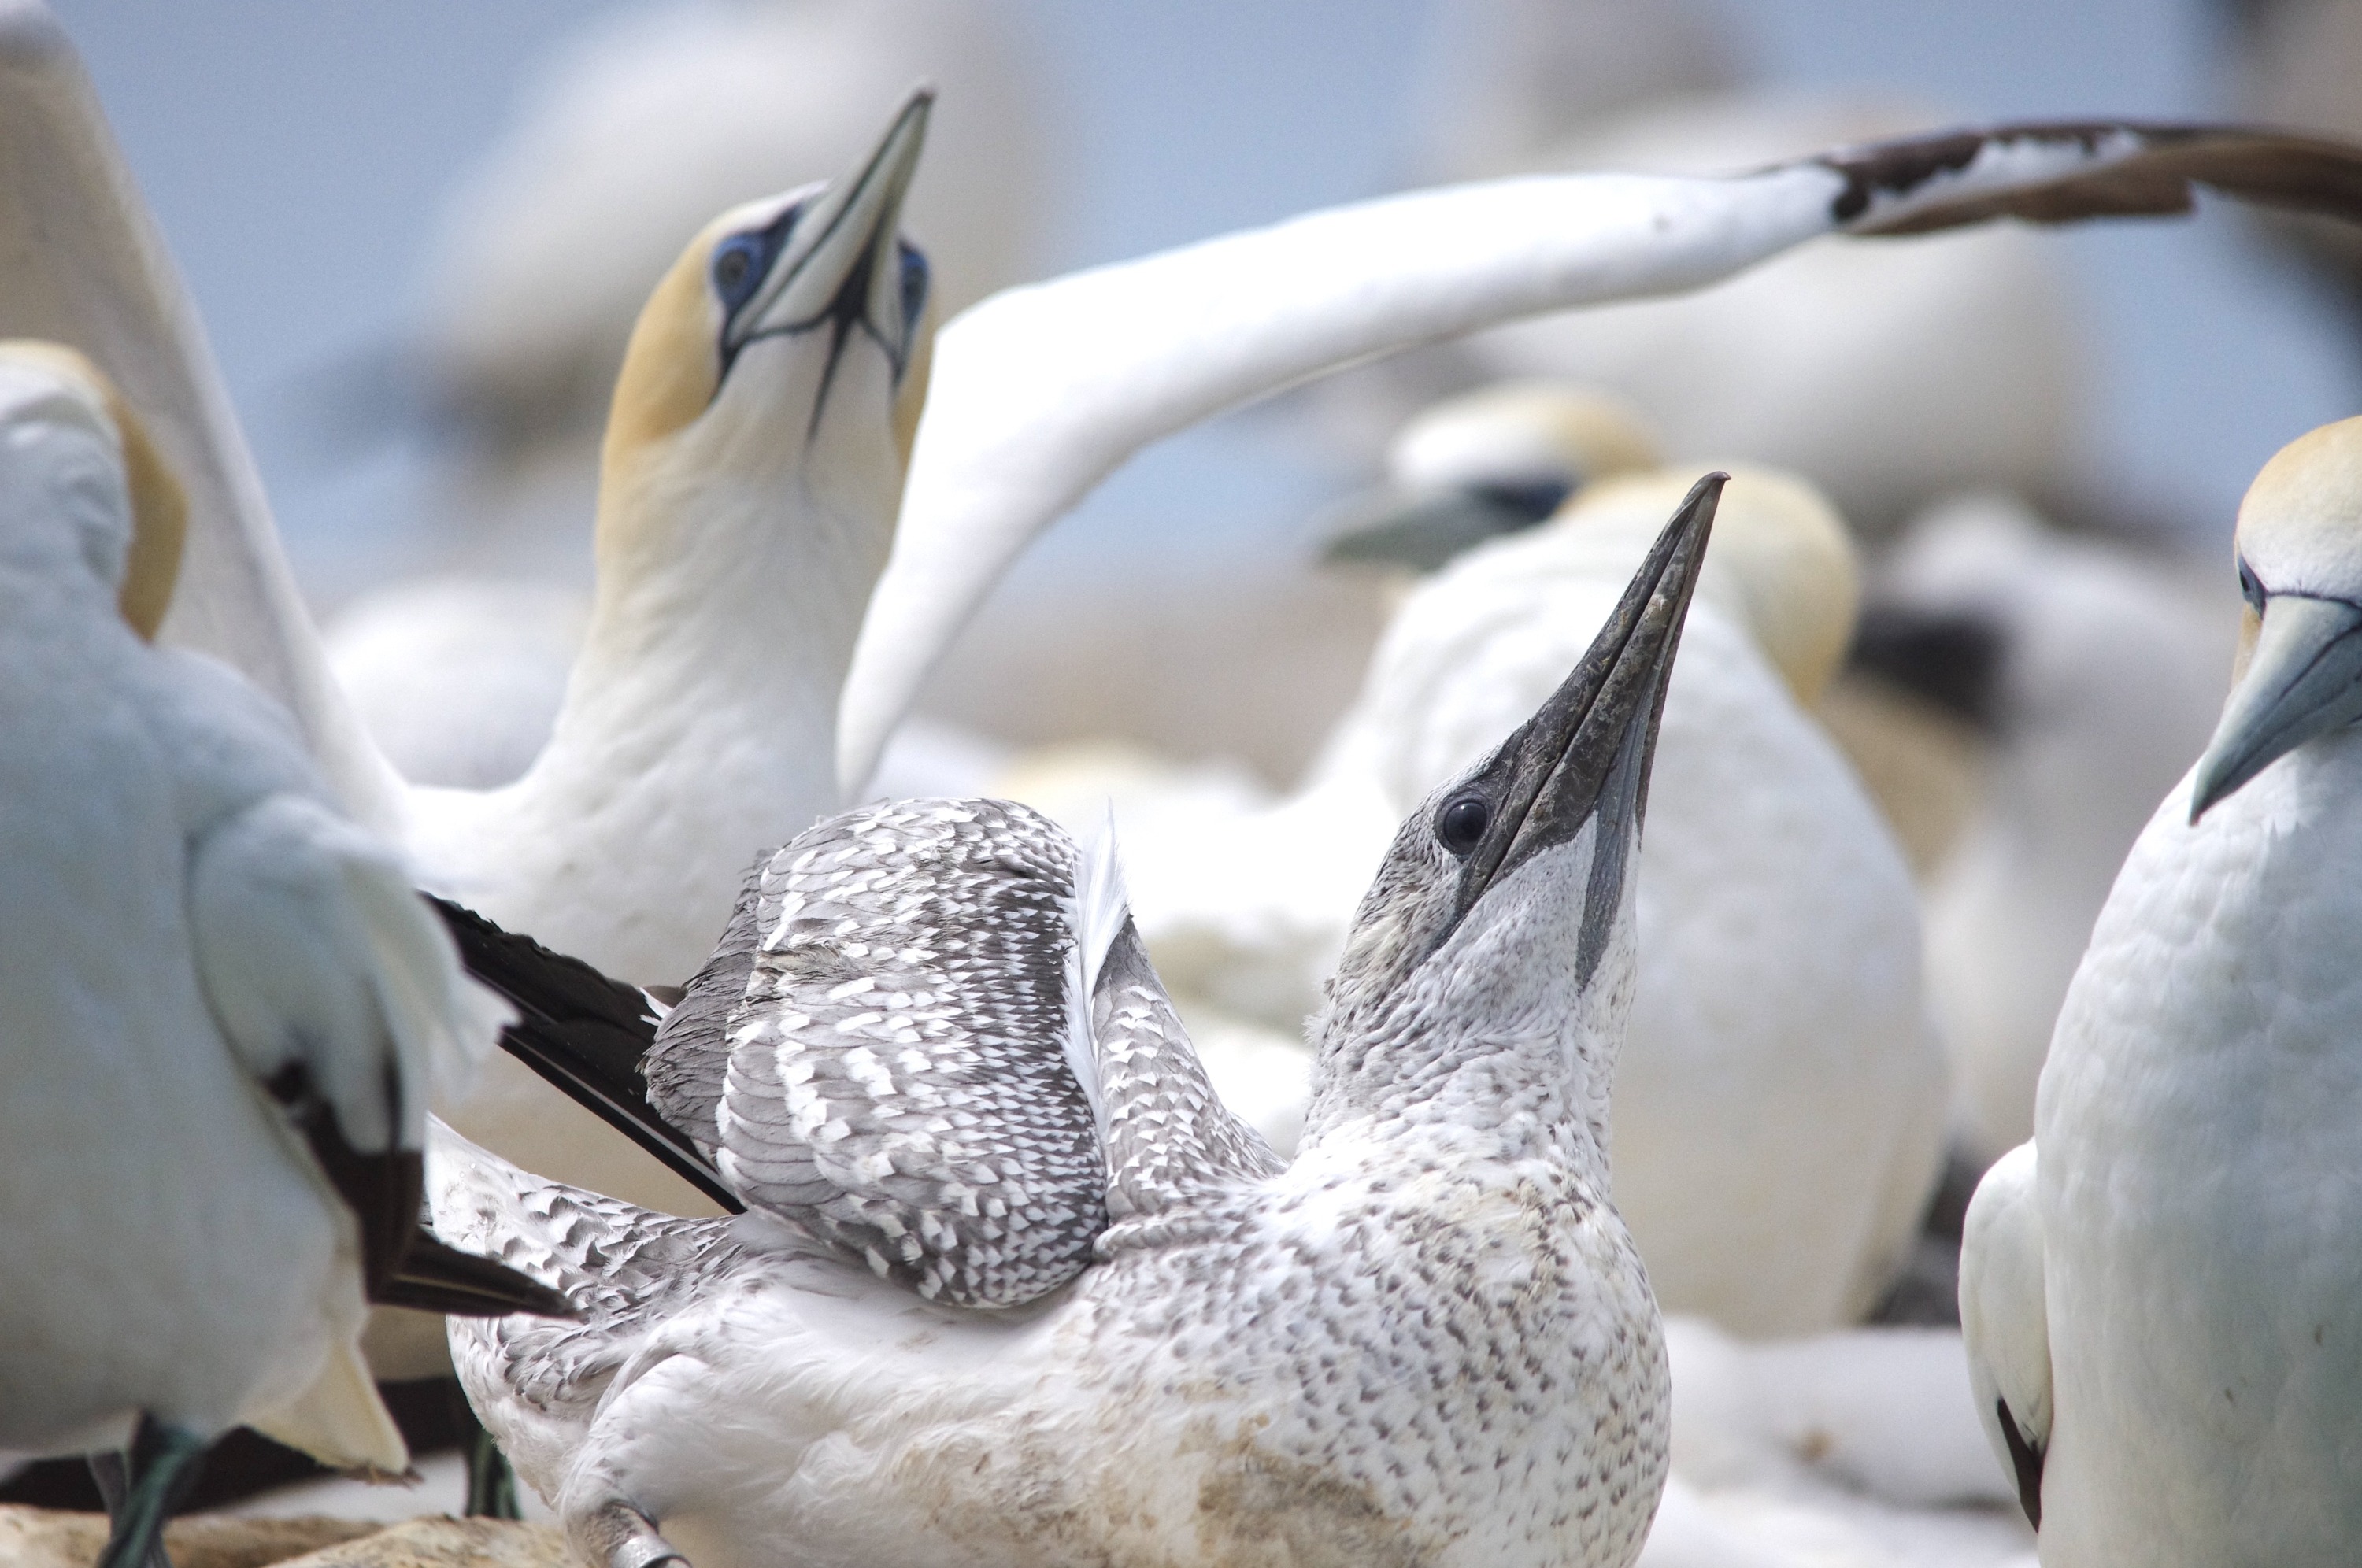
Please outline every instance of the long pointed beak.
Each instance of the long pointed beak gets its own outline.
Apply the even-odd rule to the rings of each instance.
[[[2268,597],[2254,652],[2194,775],[2190,817],[2192,823],[2277,759],[2325,731],[2362,716],[2362,607],[2346,601],[2286,592]]]
[[[1665,693],[1685,617],[1705,558],[1708,538],[1727,474],[1714,471],[1694,485],[1660,536],[1594,643],[1568,678],[1496,755],[1508,767],[1502,804],[1466,865],[1459,900],[1463,913],[1488,889],[1543,848],[1569,841],[1595,823],[1596,834],[1577,956],[1577,981],[1587,984],[1604,953],[1621,898],[1628,850],[1637,842]]]
[[[1565,485],[1493,490],[1448,488],[1422,491],[1382,490],[1353,497],[1335,508],[1321,524],[1323,562],[1334,564],[1371,563],[1400,567],[1422,573],[1436,571],[1463,553],[1497,537],[1535,526],[1551,517],[1570,491]]]
[[[781,250],[760,291],[739,314],[724,338],[731,352],[759,337],[800,332],[833,321],[842,332],[858,325],[880,339],[898,367],[908,361],[911,326],[900,305],[901,275],[897,253],[901,210],[922,153],[934,94],[931,87],[915,89],[856,176],[823,188],[796,224],[796,238]]]

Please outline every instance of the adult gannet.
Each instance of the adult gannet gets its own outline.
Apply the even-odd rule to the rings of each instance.
[[[1665,712],[1639,914],[1642,950],[1630,1033],[1619,1066],[1613,1152],[1617,1198],[1667,1309],[1702,1314],[1744,1335],[1810,1333],[1850,1323],[1875,1302],[1907,1243],[1938,1167],[1947,1088],[1943,1058],[1924,1010],[1915,892],[1893,838],[1810,707],[1841,659],[1852,623],[1857,575],[1843,522],[1811,488],[1777,472],[1736,469]],[[1667,473],[1608,480],[1586,491],[1555,522],[1473,550],[1413,590],[1386,632],[1358,698],[1301,793],[1261,813],[1173,812],[1153,834],[1127,828],[1140,925],[1176,990],[1289,1031],[1317,1001],[1316,977],[1344,938],[1356,881],[1384,849],[1384,823],[1456,772],[1541,694],[1599,624],[1683,481]]]
[[[565,1308],[532,1281],[446,1247],[421,1230],[422,1140],[429,1087],[454,1093],[501,1026],[499,1006],[460,972],[451,944],[389,852],[337,813],[282,712],[212,660],[148,646],[171,596],[184,517],[180,490],[126,403],[83,357],[50,344],[0,343],[0,1077],[1,1185],[0,1450],[56,1453],[122,1451],[127,1473],[105,1568],[139,1568],[207,1442],[232,1425],[251,1421],[337,1463],[400,1473],[408,1456],[359,1358],[356,1340],[367,1300],[469,1313]]]
[[[1387,446],[1385,486],[1338,509],[1330,521],[1325,553],[1330,560],[1388,562],[1428,572],[1490,538],[1545,523],[1584,486],[1621,474],[1655,469],[1661,455],[1645,424],[1620,399],[1585,388],[1537,381],[1500,384],[1445,400],[1407,420]]]
[[[1972,1202],[1961,1271],[1963,1326],[1997,1452],[2019,1478],[2046,1564],[2349,1563],[2362,1532],[2362,1129],[2353,868],[2362,853],[2362,420],[2345,420],[2300,437],[2267,463],[2242,503],[2235,537],[2239,580],[2249,607],[2232,691],[2206,751],[2161,804],[2127,858],[2068,993],[2037,1095],[2035,1140],[1994,1166]]]
[[[338,679],[395,767],[413,781],[488,788],[518,778],[547,739],[587,617],[600,440],[617,370],[640,307],[688,237],[725,207],[858,166],[884,107],[921,80],[938,86],[926,162],[911,182],[907,222],[929,242],[931,293],[944,315],[1034,272],[1052,168],[1040,72],[1009,7],[947,0],[673,0],[597,17],[562,42],[519,88],[513,121],[444,203],[425,266],[416,339],[407,353],[436,440],[401,579],[376,582],[329,617],[323,629]]]
[[[1631,865],[1659,708],[1715,510],[1718,474],[1690,492],[1583,662],[1509,738],[1407,817],[1374,882],[1319,1025],[1320,1077],[1303,1147],[1285,1167],[1212,1094],[1129,921],[1112,869],[1025,808],[994,801],[888,803],[821,823],[758,867],[717,955],[660,1031],[647,1064],[650,1099],[749,1205],[739,1220],[672,1220],[538,1180],[464,1145],[437,1152],[437,1223],[524,1263],[587,1305],[583,1329],[550,1336],[518,1320],[453,1340],[469,1397],[593,1564],[696,1562],[1230,1562],[1276,1550],[1293,1562],[1629,1563],[1640,1546],[1665,1471],[1664,1356],[1654,1301],[1605,1189],[1607,1089],[1633,970]]]
[[[2221,705],[2236,632],[2236,599],[2196,581],[2177,562],[2103,540],[2066,536],[2008,497],[1960,497],[1917,518],[1882,566],[1852,661],[1938,701],[1987,736],[1979,799],[1926,890],[1928,995],[1953,1061],[1959,1133],[1980,1164],[2032,1135],[2036,1081],[2066,989],[2120,865],[2164,791],[2203,744]]]

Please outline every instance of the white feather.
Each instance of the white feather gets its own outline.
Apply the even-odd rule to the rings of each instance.
[[[1109,950],[1131,917],[1110,803],[1102,828],[1087,841],[1077,842],[1073,895],[1067,908],[1074,941],[1067,961],[1068,1030],[1065,1046],[1067,1061],[1091,1106],[1095,1120],[1102,1119],[1102,1094],[1092,1023],[1092,996]]]

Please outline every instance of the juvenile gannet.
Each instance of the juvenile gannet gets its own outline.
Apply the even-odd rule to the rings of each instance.
[[[1303,1147],[1286,1167],[1212,1094],[1128,920],[1111,866],[1025,808],[994,801],[888,803],[822,823],[758,867],[715,959],[665,1022],[647,1063],[651,1102],[703,1149],[750,1210],[739,1220],[674,1220],[541,1181],[459,1143],[437,1150],[437,1222],[523,1264],[584,1302],[583,1328],[547,1335],[523,1320],[455,1333],[455,1357],[477,1407],[591,1563],[1234,1562],[1278,1549],[1292,1562],[1629,1563],[1665,1475],[1664,1357],[1655,1304],[1606,1193],[1605,1115],[1634,957],[1630,867],[1661,700],[1714,513],[1718,474],[1693,490],[1582,663],[1514,734],[1408,816],[1377,873],[1319,1025],[1320,1077]]]
[[[1849,1324],[1874,1303],[1908,1243],[1942,1155],[1945,1063],[1924,1010],[1915,892],[1893,836],[1809,706],[1843,657],[1858,587],[1845,525],[1811,488],[1782,474],[1737,469],[1666,707],[1639,910],[1641,952],[1631,1029],[1618,1071],[1613,1158],[1617,1198],[1667,1309],[1705,1315],[1745,1335],[1808,1333]],[[1175,812],[1156,834],[1126,827],[1140,925],[1175,990],[1291,1032],[1317,1000],[1317,977],[1344,937],[1356,883],[1385,847],[1384,823],[1455,773],[1542,693],[1603,619],[1681,482],[1666,474],[1605,481],[1552,523],[1473,550],[1417,587],[1389,625],[1358,698],[1302,792],[1264,812]]]
[[[2234,684],[2213,740],[2139,836],[2103,911],[2065,1001],[2037,1097],[2035,1141],[1994,1167],[1971,1205],[1960,1292],[1970,1353],[2003,1463],[2020,1477],[2047,1568],[2093,1564],[2350,1563],[2362,1535],[2362,1088],[2353,867],[2362,859],[2362,420],[2345,420],[2298,438],[2267,463],[2241,505],[2235,538],[2238,579],[2249,606]]]
[[[1926,890],[1928,994],[1953,1063],[1958,1131],[1981,1164],[2033,1134],[2036,1084],[2063,997],[2118,869],[2160,796],[2204,743],[2221,706],[2238,621],[2235,595],[2197,581],[2172,560],[2102,539],[2066,536],[2007,497],[1962,497],[1915,519],[1882,567],[1852,660],[1948,708],[1986,737],[1978,801]]]
[[[501,1027],[499,1006],[460,972],[452,945],[392,854],[337,813],[283,712],[213,660],[148,646],[172,594],[184,513],[180,490],[121,397],[81,355],[48,344],[0,343],[0,1142],[7,1169],[0,1187],[0,1451],[125,1453],[128,1474],[104,1564],[139,1568],[204,1446],[231,1425],[251,1421],[338,1464],[400,1473],[408,1456],[357,1354],[367,1300],[461,1312],[563,1309],[546,1290],[485,1259],[451,1251],[421,1229],[423,1128],[430,1086],[454,1093]]]

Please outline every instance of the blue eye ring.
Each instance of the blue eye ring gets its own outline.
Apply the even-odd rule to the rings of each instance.
[[[900,302],[905,326],[914,326],[924,309],[931,284],[931,267],[923,252],[905,241],[897,241],[900,271]]]
[[[732,235],[715,247],[711,269],[713,286],[726,311],[735,311],[746,302],[761,281],[768,248],[764,233]]]
[[[2238,580],[2242,594],[2248,605],[2260,614],[2263,611],[2267,595],[2259,580],[2243,557],[2237,560]]]

